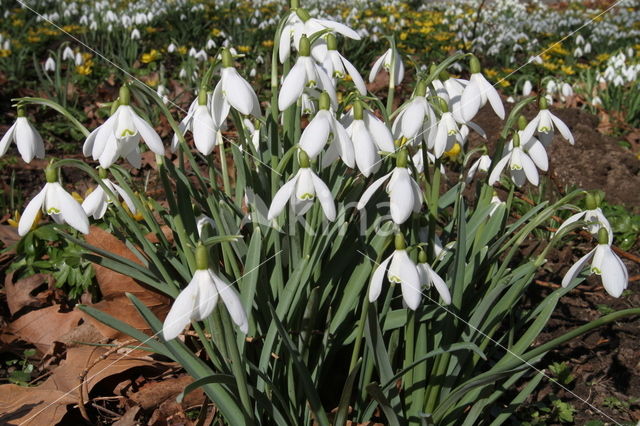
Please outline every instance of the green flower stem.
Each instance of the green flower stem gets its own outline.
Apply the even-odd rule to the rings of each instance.
[[[412,364],[414,360],[415,346],[415,328],[417,319],[414,311],[409,309],[407,316],[407,323],[404,330],[405,334],[405,354],[403,364],[403,368],[406,368]],[[413,380],[413,369],[409,369],[403,376],[402,381],[403,387],[406,392],[407,398],[407,405],[411,405],[411,399],[413,396],[413,392],[411,392],[414,383]]]
[[[226,151],[224,147],[224,143],[219,145],[219,155],[221,167],[221,171],[223,180],[224,191],[227,196],[232,197],[231,188],[228,172],[228,168],[226,160]]]
[[[368,295],[366,295],[362,304],[361,313],[360,317],[358,321],[358,326],[350,363],[349,370],[347,371],[351,372],[355,366],[360,355],[360,350],[363,339],[364,330],[366,323],[367,318],[367,314],[369,307],[370,302],[369,301]]]
[[[231,323],[229,314],[225,308],[223,309],[220,303],[219,308],[219,314],[222,320],[224,336],[232,368],[233,374],[235,377],[241,402],[245,413],[247,426],[255,423],[251,401],[249,396],[248,387],[246,379],[246,369],[242,360],[235,337],[235,332]]]

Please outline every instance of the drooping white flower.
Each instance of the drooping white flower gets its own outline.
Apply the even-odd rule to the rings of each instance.
[[[232,55],[228,49],[224,49],[222,53],[222,63],[221,78],[214,90],[212,101],[212,111],[221,111],[221,117],[215,121],[221,125],[228,115],[229,109],[229,105],[242,114],[247,115],[251,114],[256,117],[260,117],[261,113],[259,101],[252,87],[237,71],[233,66]]]
[[[396,234],[395,240],[395,250],[393,254],[380,263],[374,272],[370,281],[369,294],[369,301],[374,302],[379,296],[381,292],[384,279],[385,273],[389,282],[395,284],[400,284],[404,303],[412,310],[416,310],[421,300],[420,277],[416,265],[407,254],[404,238],[401,234]]]
[[[327,34],[327,42],[328,50],[322,65],[327,74],[334,79],[334,87],[335,85],[335,78],[344,79],[348,76],[350,77],[358,91],[363,96],[367,95],[367,90],[363,78],[353,65],[336,50],[336,37],[332,34]]]
[[[468,171],[466,177],[466,182],[467,184],[471,182],[478,171],[484,172],[488,172],[491,165],[491,159],[488,155],[484,154],[477,159],[471,166]]]
[[[393,221],[397,224],[402,224],[409,218],[412,212],[418,212],[421,207],[423,198],[421,189],[409,173],[407,167],[408,155],[405,149],[398,151],[396,166],[393,171],[378,179],[372,183],[362,195],[357,205],[358,210],[363,209],[370,199],[387,180],[386,190],[390,199],[390,213]]]
[[[327,165],[331,163],[339,156],[349,168],[353,168],[355,165],[353,144],[342,124],[338,121],[330,110],[330,99],[327,92],[323,92],[320,96],[319,103],[319,111],[304,130],[301,135],[299,144],[300,148],[306,152],[310,159],[315,159],[322,150],[329,140],[330,135],[334,138],[327,155],[323,159],[323,165]]]
[[[499,94],[493,85],[487,81],[485,77],[481,74],[479,61],[474,57],[471,58],[471,76],[469,80],[469,84],[465,87],[461,100],[463,107],[463,116],[466,120],[470,120],[477,112],[481,107],[485,105],[488,101],[496,114],[500,119],[504,119],[505,115],[505,111]],[[471,114],[472,109],[465,107],[468,105],[478,105],[476,111]],[[477,100],[480,99],[479,106]]]
[[[452,113],[448,111],[442,112],[442,114],[438,123],[436,132],[434,138],[427,145],[428,148],[433,148],[434,153],[436,158],[440,158],[444,152],[451,150],[456,143],[459,143],[461,147],[463,143],[460,131]]]
[[[567,125],[556,116],[551,113],[547,107],[547,101],[543,97],[540,101],[540,110],[537,115],[525,128],[522,135],[522,140],[528,140],[536,134],[541,142],[546,146],[550,145],[551,141],[552,141],[554,129],[557,128],[561,135],[572,145],[575,143],[574,139]]]
[[[278,104],[280,111],[283,111],[295,103],[301,96],[306,88],[311,89],[318,89],[321,91],[326,91],[330,96],[334,109],[337,108],[337,101],[335,89],[331,80],[322,67],[321,67],[310,57],[309,42],[306,36],[303,35],[300,41],[299,57],[283,81],[278,97]]]
[[[92,216],[97,220],[101,219],[106,212],[108,205],[118,201],[107,194],[102,186],[98,185],[85,199],[81,205],[87,216]],[[136,209],[135,204],[127,192],[122,188],[107,178],[105,173],[105,177],[101,179],[102,183],[115,195],[120,195],[131,213],[135,215],[136,213]]]
[[[428,289],[433,285],[437,290],[445,305],[449,305],[451,302],[451,297],[449,289],[445,282],[432,268],[427,261],[426,253],[422,250],[419,253],[419,263],[416,265],[421,285],[425,285]]]
[[[379,151],[392,153],[395,149],[393,142],[393,138],[387,126],[370,112],[364,109],[360,101],[356,101],[350,113],[343,118],[342,122],[347,124],[346,130],[353,143],[353,148],[355,155],[355,161],[358,168],[363,175],[367,177],[378,170],[380,166],[380,156]]]
[[[613,239],[613,231],[609,222],[598,205],[599,203],[597,196],[591,193],[587,193],[586,198],[586,208],[584,211],[574,214],[564,221],[561,226],[557,229],[556,234],[564,228],[580,220],[587,222],[585,229],[594,236],[596,236],[601,228],[603,228],[607,231],[609,238],[608,244],[611,244]]]
[[[68,46],[66,46],[62,54],[62,59],[63,61],[68,60],[74,61],[75,59],[75,54],[72,49]]]
[[[248,331],[248,322],[246,313],[235,289],[225,280],[204,265],[199,265],[187,287],[183,289],[175,300],[163,324],[163,336],[166,341],[177,337],[191,321],[202,321],[208,317],[216,306],[219,298],[221,298],[232,319],[245,335]]]
[[[94,160],[98,160],[102,168],[108,168],[120,157],[126,158],[134,167],[139,168],[141,164],[141,156],[138,143],[142,139],[153,152],[159,155],[164,155],[164,147],[159,136],[153,128],[137,114],[129,104],[130,96],[128,88],[124,87],[120,89],[119,106],[113,115],[104,123],[92,132],[87,138],[83,147],[83,152],[85,156],[91,155]]]
[[[317,32],[324,31],[328,29],[349,38],[356,40],[362,39],[357,33],[346,25],[327,19],[323,19],[311,18],[308,12],[302,8],[297,8],[291,11],[282,29],[278,47],[279,59],[282,64],[290,57],[292,41],[295,48],[299,48],[301,40],[303,36],[310,36]],[[323,62],[327,51],[326,41],[320,36],[311,48],[310,52],[318,62]]]
[[[191,105],[186,117],[180,123],[178,127],[180,131],[184,134],[188,131],[192,131],[194,143],[197,150],[205,156],[210,154],[213,150],[217,142],[221,140],[220,128],[219,124],[214,121],[216,114],[211,111],[209,106],[211,97],[203,89]],[[178,135],[174,134],[170,150],[175,151],[179,143]]]
[[[369,75],[369,81],[372,83],[381,69],[385,69],[390,75],[390,82],[394,87],[399,85],[403,81],[404,75],[404,64],[398,50],[392,47],[388,49],[385,53],[376,60],[373,65]]]
[[[522,92],[522,96],[529,96],[531,93],[533,88],[532,84],[530,80],[526,80],[524,84],[523,85]]]
[[[618,298],[627,287],[628,283],[628,272],[626,267],[620,259],[613,251],[609,242],[610,238],[605,228],[600,228],[598,235],[598,245],[591,251],[577,261],[566,273],[562,281],[562,286],[567,287],[571,282],[582,271],[589,260],[591,260],[590,273],[601,276],[603,286],[610,295]]]
[[[56,64],[55,60],[51,57],[48,57],[46,61],[45,60],[44,68],[43,66],[45,72],[54,72],[56,68]]]
[[[140,35],[140,31],[136,28],[135,27],[132,31],[130,36],[131,40],[136,40],[140,39],[141,33]]]
[[[302,215],[310,209],[316,196],[320,202],[321,206],[326,218],[331,221],[334,221],[336,217],[336,211],[334,199],[328,187],[309,167],[309,156],[301,149],[299,155],[300,168],[294,177],[292,178],[278,190],[273,199],[266,219],[271,220],[280,215],[289,200],[293,210],[296,215]]]
[[[393,135],[395,139],[399,139],[403,137],[412,142],[419,134],[428,136],[431,129],[435,132],[437,127],[435,126],[436,120],[435,114],[431,106],[426,99],[426,86],[422,80],[416,86],[414,97],[406,104],[401,108],[393,123],[392,128]]]
[[[495,166],[489,177],[488,184],[493,185],[498,181],[504,168],[508,165],[512,181],[519,187],[523,186],[527,180],[536,187],[539,182],[539,176],[534,162],[528,154],[520,147],[519,140],[514,145]]]
[[[45,171],[47,182],[42,189],[27,205],[20,218],[18,226],[18,234],[22,236],[26,235],[33,226],[39,211],[51,216],[55,222],[61,224],[65,223],[85,234],[89,234],[89,221],[82,207],[59,183],[57,169],[50,166]]]
[[[19,107],[18,109],[16,122],[10,127],[0,141],[0,157],[6,153],[11,142],[14,141],[21,156],[24,162],[29,163],[36,157],[42,159],[45,157],[44,143],[41,137],[34,127],[30,123],[27,118],[23,108]]]
[[[527,136],[523,130],[518,130],[517,135],[523,150],[532,160],[538,169],[542,171],[547,171],[549,166],[548,156],[544,145],[536,138],[532,136],[528,140],[524,139]],[[515,144],[512,138],[506,146],[507,150],[511,150]],[[522,116],[523,121],[527,121]],[[520,124],[524,127],[524,123]]]

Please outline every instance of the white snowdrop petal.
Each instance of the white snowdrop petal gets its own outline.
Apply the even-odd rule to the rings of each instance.
[[[165,152],[165,150],[160,137],[154,129],[145,121],[140,117],[133,112],[132,117],[137,130],[144,141],[149,148],[156,154],[163,156]]]
[[[298,173],[289,181],[282,186],[276,193],[273,199],[267,215],[268,220],[272,220],[282,212],[287,202],[291,197],[295,190],[295,187],[298,179],[299,173]]]
[[[493,185],[497,182],[498,182],[501,174],[503,170],[509,161],[510,157],[507,153],[501,160],[499,160],[498,162],[495,166],[490,175],[488,181],[489,185]]]
[[[602,272],[601,276],[603,285],[606,291],[613,297],[619,297],[627,286],[628,277],[626,268],[619,258],[614,253],[609,245],[605,245],[603,252],[601,264]]]
[[[32,227],[36,219],[39,210],[41,210],[45,199],[48,184],[45,184],[45,186],[27,205],[20,218],[18,226],[18,234],[22,236],[26,235]]]
[[[361,197],[357,205],[357,209],[359,210],[363,209],[370,199],[392,174],[391,172],[373,182],[364,192]]]
[[[205,105],[201,105],[195,111],[193,121],[193,137],[195,145],[199,152],[206,156],[210,154],[215,146],[217,128],[216,127],[214,121],[209,112],[209,110]]]
[[[411,179],[406,168],[396,168],[394,172],[395,180],[389,185],[390,205],[390,211],[393,221],[397,224],[403,224],[410,216],[414,207],[414,193],[411,183]]]
[[[298,60],[286,76],[284,81],[282,84],[278,97],[278,104],[280,111],[283,111],[296,102],[303,92],[306,82],[306,72],[304,63]]]
[[[7,131],[4,135],[0,141],[0,156],[3,156],[6,152],[11,142],[14,138],[14,134],[16,126],[15,122]]]
[[[555,125],[560,133],[569,143],[573,145],[575,142],[572,134],[568,127],[564,122],[554,115],[550,114],[552,120]]]
[[[197,287],[190,284],[179,293],[164,321],[163,326],[163,336],[166,341],[171,340],[177,337],[187,326],[191,319],[191,314],[194,308],[195,302],[197,295]]]
[[[245,335],[248,331],[248,322],[247,315],[238,294],[231,284],[227,283],[221,278],[217,277],[216,282],[218,288],[218,292],[223,302],[233,321]]]
[[[64,219],[64,221],[75,229],[85,234],[89,234],[89,222],[86,213],[80,204],[58,183],[53,183],[55,190],[55,196],[59,199],[61,214]]]
[[[594,249],[578,260],[567,272],[563,278],[562,283],[561,283],[563,287],[567,287],[578,275],[584,268],[587,262],[593,257],[595,253],[595,249]]]
[[[369,301],[374,302],[379,296],[381,292],[383,282],[387,266],[391,260],[392,256],[390,256],[382,262],[375,270],[370,282],[369,291]]]
[[[429,277],[431,281],[440,295],[445,305],[451,304],[451,297],[449,289],[445,282],[434,270],[429,267]]]
[[[327,142],[331,129],[330,114],[328,111],[322,110],[314,117],[302,133],[299,144],[300,148],[305,151],[310,158],[313,159],[319,154]]]
[[[336,211],[334,199],[331,192],[327,186],[315,173],[311,172],[311,175],[316,195],[320,203],[326,217],[329,221],[334,221],[336,217]]]

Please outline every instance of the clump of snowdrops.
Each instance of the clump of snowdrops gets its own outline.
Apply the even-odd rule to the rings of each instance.
[[[560,300],[580,282],[583,270],[600,275],[606,291],[617,298],[627,286],[627,270],[611,249],[612,232],[595,196],[587,194],[587,211],[573,215],[536,256],[520,259],[518,246],[560,209],[585,194],[577,190],[554,203],[542,202],[515,220],[508,214],[519,186],[536,184],[549,165],[546,150],[556,132],[574,144],[570,130],[539,100],[540,113],[529,123],[520,115],[523,107],[537,99],[525,98],[506,116],[500,96],[483,75],[477,58],[459,53],[415,76],[414,92],[394,108],[397,87],[404,81],[405,67],[392,37],[389,50],[374,64],[369,80],[383,69],[390,74],[386,105],[366,88],[362,74],[339,51],[344,38],[358,40],[360,36],[343,24],[313,17],[295,1],[280,22],[274,38],[270,98],[256,95],[241,65],[226,48],[203,79],[192,104],[178,124],[156,92],[137,82],[123,85],[106,122],[90,132],[56,102],[33,98],[17,99],[18,120],[0,142],[2,154],[13,140],[24,161],[45,157],[43,141],[25,113],[31,103],[56,109],[87,136],[82,152],[100,164],[96,169],[77,159],[52,160],[45,171],[47,184],[27,205],[19,220],[19,235],[27,235],[44,214],[60,224],[59,233],[97,255],[101,264],[131,277],[175,299],[166,318],[159,318],[133,294],[128,296],[155,334],[148,335],[88,305],[79,309],[138,340],[145,350],[176,360],[195,380],[181,395],[201,386],[228,424],[341,424],[383,418],[386,423],[474,424],[481,420],[505,421],[544,377],[535,367],[551,349],[595,327],[638,311],[630,310],[610,314],[545,343],[533,345]],[[580,229],[594,235],[595,248],[571,267],[562,284],[537,305],[527,305],[525,295],[549,249],[568,233]],[[141,166],[141,145],[156,154],[158,181],[164,189],[164,200],[147,197],[121,165]],[[465,147],[470,132],[485,133],[472,119],[486,103],[505,122],[494,150]],[[142,265],[87,244],[80,236],[89,232],[91,222],[123,238]],[[61,186],[59,168],[76,166],[96,181],[96,188],[80,203]],[[162,112],[176,133],[170,145],[176,160],[166,157],[166,147],[141,106]],[[447,68],[455,62],[469,63],[470,79],[450,78]],[[493,186],[500,183],[505,189],[500,200]],[[475,190],[466,198],[462,192],[473,183]]]

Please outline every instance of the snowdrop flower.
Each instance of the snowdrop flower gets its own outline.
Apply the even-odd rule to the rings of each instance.
[[[139,168],[141,164],[141,157],[138,144],[141,138],[156,155],[164,155],[164,147],[159,136],[153,128],[136,113],[130,105],[130,93],[128,87],[124,86],[120,90],[120,95],[118,99],[119,106],[111,117],[88,136],[83,147],[83,152],[85,156],[91,155],[94,160],[98,160],[102,168],[108,168],[120,157],[125,157],[134,167]]]
[[[472,56],[470,63],[471,76],[468,84],[465,88],[461,98],[462,116],[468,121],[472,119],[481,107],[485,105],[488,101],[496,114],[500,119],[504,119],[505,115],[505,111],[499,94],[493,85],[487,81],[481,73],[480,63],[476,57]]]
[[[462,146],[463,142],[460,131],[452,113],[448,111],[447,103],[440,97],[441,109],[443,112],[438,123],[434,138],[427,144],[428,148],[433,148],[434,152],[436,158],[440,158],[444,152],[452,149],[456,142]]]
[[[78,66],[82,65],[84,63],[84,59],[83,55],[79,52],[75,54],[75,65]]]
[[[355,164],[354,157],[354,150],[352,142],[344,127],[329,110],[330,106],[330,99],[328,94],[325,90],[320,96],[319,101],[319,111],[304,130],[300,138],[299,146],[312,160],[316,158],[328,141],[331,134],[334,138],[332,143],[326,159],[323,159],[323,166],[332,163],[339,155],[348,167],[353,168]]]
[[[280,111],[284,111],[290,106],[294,104],[301,96],[305,88],[317,88],[321,90],[327,91],[331,99],[333,108],[337,108],[337,101],[335,89],[330,78],[326,73],[310,56],[310,46],[307,38],[304,34],[300,40],[299,55],[298,59],[285,78],[280,89],[278,100],[278,104]]]
[[[421,134],[429,135],[429,129],[433,129],[435,133],[436,126],[434,125],[436,121],[435,114],[431,106],[426,99],[426,86],[422,80],[416,86],[414,97],[406,104],[401,108],[400,112],[396,117],[392,126],[393,135],[396,140],[404,137],[409,140],[414,140],[418,135],[421,129],[426,128]]]
[[[527,141],[536,133],[543,145],[547,146],[552,142],[554,128],[557,128],[560,133],[571,145],[575,144],[574,139],[567,125],[556,116],[551,113],[547,106],[547,100],[541,97],[540,102],[540,110],[536,117],[527,125],[522,134],[522,140]]]
[[[139,30],[136,28],[134,28],[131,33],[131,37],[130,35],[131,40],[136,40],[140,39],[141,35]]]
[[[191,321],[201,321],[207,318],[213,311],[220,297],[221,298],[232,319],[245,335],[248,331],[247,316],[238,295],[231,285],[217,275],[208,267],[207,250],[205,246],[199,245],[196,249],[196,257],[197,269],[187,287],[183,289],[174,302],[163,324],[163,336],[166,341],[176,338]]]
[[[64,61],[69,60],[74,61],[75,59],[75,54],[72,49],[68,46],[63,50],[62,56],[62,60]]]
[[[422,204],[422,192],[415,180],[411,177],[407,168],[408,156],[406,149],[402,149],[397,153],[396,166],[393,171],[378,179],[372,183],[362,195],[357,205],[358,210],[363,209],[377,190],[388,180],[385,190],[389,194],[390,200],[390,211],[392,219],[395,223],[399,225],[405,222],[410,216],[412,212],[418,212]]]
[[[278,216],[283,211],[287,201],[291,201],[291,207],[296,215],[302,215],[310,209],[316,196],[320,202],[323,211],[326,217],[330,221],[336,220],[336,211],[335,204],[332,193],[327,186],[310,168],[310,160],[308,155],[303,150],[299,150],[299,162],[300,168],[295,176],[280,188],[275,195],[268,212],[267,219],[271,220]]]
[[[108,205],[117,201],[107,194],[102,186],[98,185],[85,199],[82,204],[82,207],[87,216],[92,216],[97,220],[101,219],[106,212]],[[135,215],[136,213],[136,208],[133,201],[127,192],[118,185],[109,180],[105,169],[101,168],[99,170],[99,175],[102,182],[114,195],[120,195],[131,213]]]
[[[530,95],[532,91],[532,85],[531,81],[528,80],[527,79],[523,85],[522,92],[522,96],[524,96],[525,97]]]
[[[54,72],[56,68],[56,64],[55,60],[51,57],[48,57],[46,61],[45,60],[44,68],[43,66],[45,72]]]
[[[594,273],[601,276],[603,286],[610,295],[618,298],[627,287],[628,283],[628,272],[626,267],[617,255],[612,250],[608,231],[605,228],[601,228],[598,233],[598,245],[591,251],[576,262],[566,273],[562,281],[562,286],[567,287],[571,282],[584,268],[587,262],[591,259],[590,273]]]
[[[177,47],[173,42],[169,44],[167,48],[168,53],[172,53],[176,51],[177,49]]]
[[[248,134],[250,138],[251,142],[255,149],[255,150],[259,152],[260,146],[260,129],[255,127],[253,123],[248,118],[243,119],[243,123],[245,130]]]
[[[362,39],[354,30],[343,24],[326,19],[311,18],[309,14],[305,9],[297,7],[292,7],[292,12],[288,16],[284,26],[283,26],[279,43],[279,59],[282,64],[289,58],[291,49],[291,40],[295,47],[300,47],[300,41],[304,35],[312,35],[315,33],[329,29],[346,37],[356,40]],[[327,51],[326,42],[320,37],[311,49],[311,53],[318,62],[323,62]],[[296,9],[294,14],[293,9]]]
[[[575,214],[566,219],[557,230],[556,233],[558,233],[567,226],[580,220],[584,220],[588,224],[584,227],[588,232],[595,236],[598,234],[599,230],[603,228],[607,230],[609,237],[608,243],[611,244],[613,239],[613,231],[609,222],[598,205],[600,200],[597,196],[592,193],[587,193],[585,198],[586,204],[586,210]]]
[[[566,83],[563,83],[561,87],[561,95],[563,99],[564,100],[569,97],[573,96],[573,90],[570,84]]]
[[[390,48],[380,57],[375,61],[369,75],[369,80],[371,84],[374,81],[377,75],[383,67],[390,75],[390,84],[393,88],[398,85],[403,81],[404,75],[404,65],[401,57],[398,51],[395,47]]]
[[[198,234],[198,235],[201,239],[206,226],[210,226],[212,230],[216,228],[215,223],[215,221],[210,217],[204,214],[201,214],[196,217],[196,226]]]
[[[491,208],[488,214],[489,217],[493,216],[498,210],[500,208],[506,204],[505,202],[500,199],[495,191],[494,190],[490,203]]]
[[[370,112],[364,109],[361,101],[356,101],[352,109],[352,113],[348,115],[344,118],[343,122],[348,123],[346,130],[349,137],[353,144],[353,149],[355,153],[355,161],[358,168],[365,177],[369,177],[371,173],[375,173],[379,168],[380,158],[379,151],[392,153],[395,149],[393,142],[393,138],[387,126]]]
[[[433,285],[437,290],[445,305],[451,304],[451,297],[449,289],[444,281],[431,267],[427,262],[427,256],[423,249],[419,251],[417,269],[420,283],[428,288],[429,288]]]
[[[471,182],[478,171],[485,172],[485,173],[489,171],[491,164],[491,159],[488,155],[484,154],[477,159],[471,166],[468,171],[466,177],[466,182],[467,184]]]
[[[494,168],[489,177],[489,185],[495,184],[498,180],[503,170],[508,164],[511,178],[514,183],[519,187],[523,186],[527,180],[536,187],[539,181],[539,176],[534,162],[530,156],[524,151],[520,145],[520,140],[519,135],[515,134],[512,141],[513,145],[512,149],[507,152]]]
[[[23,106],[19,106],[17,110],[17,120],[7,131],[0,141],[0,157],[4,155],[8,149],[10,143],[14,141],[24,162],[29,163],[36,157],[42,159],[45,157],[44,143],[40,135],[29,122]]]
[[[179,124],[179,129],[183,134],[187,131],[192,131],[194,143],[198,151],[205,156],[210,154],[213,150],[217,142],[220,128],[220,124],[214,121],[214,117],[207,104],[209,97],[205,89],[201,89],[197,99],[197,104],[190,108],[186,118]],[[174,135],[172,142],[172,150],[176,150],[179,140],[176,134]]]
[[[324,60],[322,66],[329,76],[335,79],[336,78],[343,79],[348,75],[351,79],[359,92],[362,96],[366,96],[367,90],[363,79],[355,67],[337,51],[337,44],[336,37],[332,34],[327,34],[327,44],[328,50]]]
[[[29,202],[20,218],[18,226],[18,234],[22,236],[26,235],[32,228],[37,217],[39,210],[51,216],[56,223],[61,224],[65,223],[85,234],[89,234],[89,224],[88,219],[81,205],[62,187],[58,181],[58,172],[56,168],[49,166],[45,169],[46,183],[42,190]]]
[[[381,293],[385,272],[390,283],[401,285],[402,295],[404,303],[408,307],[413,310],[417,309],[421,299],[420,276],[417,267],[407,254],[405,241],[402,234],[396,234],[395,239],[395,250],[393,254],[380,263],[374,272],[370,281],[369,294],[369,302],[375,302]]]

